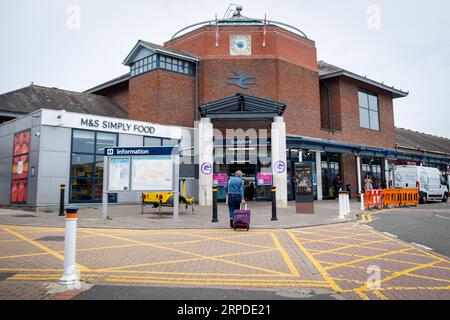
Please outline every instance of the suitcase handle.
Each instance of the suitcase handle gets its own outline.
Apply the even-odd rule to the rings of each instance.
[[[245,209],[243,210],[247,210],[247,204],[245,204],[245,205],[241,203],[240,206],[240,210]]]

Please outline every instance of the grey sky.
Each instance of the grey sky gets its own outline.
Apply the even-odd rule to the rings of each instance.
[[[319,60],[323,60],[390,85],[410,91],[410,97],[394,100],[396,126],[407,128],[450,138],[450,101],[447,88],[450,75],[450,2],[433,0],[426,1],[386,0],[307,1],[267,0],[232,0],[244,6],[243,14],[252,17],[263,17],[266,12],[269,19],[286,22],[301,29],[316,42]],[[0,94],[29,85],[32,81],[36,84],[77,91],[82,91],[127,72],[127,68],[120,64],[139,38],[161,44],[182,27],[205,20],[214,19],[215,12],[221,18],[231,1],[181,0],[148,1],[138,0],[1,0],[0,5]],[[80,28],[76,28],[76,22],[70,12],[71,4],[80,8]]]

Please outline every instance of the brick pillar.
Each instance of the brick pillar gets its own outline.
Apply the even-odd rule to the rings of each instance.
[[[357,196],[358,190],[357,178],[356,161],[355,156],[351,154],[341,154],[341,168],[343,183],[343,188],[345,189],[347,184],[350,184],[352,193],[351,195],[353,199]]]

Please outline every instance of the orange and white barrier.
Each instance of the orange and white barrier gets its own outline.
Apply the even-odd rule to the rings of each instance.
[[[393,207],[410,206],[417,206],[419,203],[419,193],[417,189],[386,189],[382,190],[370,190],[366,191],[361,199],[361,210],[377,209]]]

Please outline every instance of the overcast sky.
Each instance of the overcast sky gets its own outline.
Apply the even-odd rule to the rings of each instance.
[[[244,6],[243,15],[258,18],[267,13],[268,19],[285,22],[301,29],[316,42],[318,58],[360,74],[410,92],[409,97],[394,100],[395,120],[397,126],[450,138],[450,103],[448,86],[450,78],[450,2],[446,0],[411,1],[403,0],[324,0],[320,1],[292,0],[232,0]],[[82,91],[127,72],[127,68],[121,64],[138,39],[142,39],[161,44],[181,28],[194,23],[223,16],[230,1],[182,0],[14,0],[0,0],[0,93],[11,91],[28,85],[32,82],[41,85],[77,91]]]

